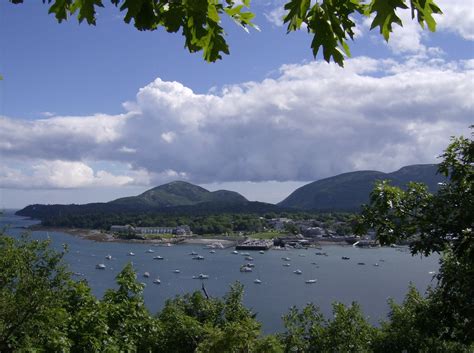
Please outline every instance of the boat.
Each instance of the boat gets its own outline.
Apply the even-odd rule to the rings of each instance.
[[[342,256],[342,259],[344,260],[348,260],[351,258],[344,256]]]
[[[305,283],[309,284],[313,284],[317,282],[317,279],[308,279],[310,280],[306,280]]]
[[[153,283],[158,284],[162,283],[160,282],[162,281],[158,278],[157,278],[153,280]]]
[[[284,263],[283,266],[288,267],[291,265],[288,263]]]
[[[213,254],[217,252],[214,250],[210,250],[209,254],[210,253]]]
[[[302,271],[298,269],[292,272],[295,274],[301,275],[302,273]]]
[[[159,256],[154,256],[153,259],[156,260],[163,260],[164,258],[163,257],[158,255]]]
[[[245,259],[249,261],[253,261],[255,259],[250,256],[246,256]]]
[[[150,277],[150,273],[148,272],[144,272],[143,277],[148,278]]]
[[[259,284],[263,283],[262,282],[260,279],[256,279],[255,278],[254,283]]]
[[[380,264],[376,263],[372,265],[375,267],[378,267],[379,265]]]
[[[188,255],[194,256],[198,255],[198,253],[194,251],[193,251]]]
[[[252,272],[253,270],[252,268],[245,265],[240,268],[240,272]]]
[[[365,263],[363,262],[359,262],[356,264],[361,265],[365,265]]]
[[[154,253],[154,250],[150,249],[149,249],[145,252],[148,253]]]
[[[264,250],[260,250],[259,252],[260,254],[264,254],[265,253]]]
[[[288,257],[283,257],[281,258],[285,261],[290,261],[292,260]]]
[[[110,260],[112,259],[112,256],[111,255],[107,255],[105,258],[105,259]]]
[[[254,263],[247,263],[245,266],[252,268],[256,266],[255,265]]]
[[[428,272],[431,276],[432,275],[436,274],[436,271],[430,271]]]
[[[198,255],[192,258],[194,260],[204,260],[205,259],[204,256]]]
[[[106,268],[105,264],[97,264],[96,267],[96,269],[101,269],[102,270],[106,269]]]
[[[176,269],[172,272],[176,273],[180,273],[180,270],[178,269]]]
[[[135,256],[135,253],[131,252],[130,253],[129,251],[128,256]]]
[[[197,276],[193,276],[193,279],[209,279],[209,275],[203,274],[202,273]]]
[[[244,252],[240,254],[243,256],[249,256],[251,255],[247,252]]]
[[[240,253],[236,250],[232,251],[232,254],[238,254]]]

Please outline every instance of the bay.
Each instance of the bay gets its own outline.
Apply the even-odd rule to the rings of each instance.
[[[108,288],[115,288],[115,277],[126,264],[131,262],[137,272],[138,280],[146,284],[144,291],[145,303],[152,313],[159,312],[166,300],[177,295],[201,290],[203,283],[208,295],[221,297],[227,292],[232,284],[238,281],[244,285],[244,304],[257,313],[257,319],[262,322],[264,332],[269,333],[282,331],[283,325],[281,317],[294,305],[300,308],[311,302],[319,306],[325,315],[331,316],[331,303],[336,301],[348,304],[354,301],[358,302],[371,323],[377,325],[389,312],[387,298],[393,298],[400,303],[412,282],[423,294],[429,285],[436,285],[432,272],[437,270],[439,257],[434,255],[427,258],[411,255],[406,248],[388,248],[362,249],[349,246],[332,245],[324,246],[322,250],[310,249],[270,250],[262,254],[256,251],[248,252],[255,260],[249,261],[241,254],[232,254],[233,249],[216,249],[214,254],[199,245],[180,245],[168,247],[131,243],[104,243],[87,240],[60,232],[33,231],[31,236],[36,239],[50,238],[52,247],[61,250],[66,243],[69,250],[65,257],[71,271],[80,275],[78,279],[86,279],[97,297],[101,297]],[[9,210],[0,217],[0,227],[5,227],[9,235],[18,236],[37,221],[16,216]],[[252,273],[240,273],[240,266],[249,262],[256,264]],[[203,280],[193,279],[201,273],[208,275],[209,279]],[[205,260],[194,260],[191,252],[204,256]],[[98,270],[94,267],[101,262],[106,265],[105,270]],[[154,278],[160,278],[161,284],[153,284]],[[305,282],[311,279],[317,279],[316,283],[310,284]],[[154,260],[154,256],[162,256],[164,260]],[[327,256],[316,255],[317,252],[326,252]],[[142,277],[145,272],[149,272],[150,278]],[[302,271],[301,276],[294,273],[297,269]],[[254,283],[254,279],[261,279],[261,284]],[[288,257],[291,261],[283,261],[283,257]],[[341,260],[344,255],[350,260]],[[105,258],[111,254],[111,261]],[[136,256],[129,256],[130,251]],[[287,262],[290,266],[283,266]]]

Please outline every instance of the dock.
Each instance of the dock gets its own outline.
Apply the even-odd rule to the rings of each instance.
[[[237,244],[235,248],[237,250],[266,250],[270,249],[273,245],[273,241],[272,240],[264,239],[247,239],[241,243]]]

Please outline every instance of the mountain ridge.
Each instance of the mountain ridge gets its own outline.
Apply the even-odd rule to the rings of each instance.
[[[403,167],[393,172],[389,173],[367,170],[344,173],[334,176],[318,180],[307,184],[295,190],[286,198],[277,204],[278,206],[307,211],[357,211],[363,203],[368,203],[370,193],[377,180],[391,180],[392,184],[396,186],[403,187],[410,181],[425,183],[432,192],[437,190],[438,184],[446,179],[437,173],[437,164],[418,164]]]

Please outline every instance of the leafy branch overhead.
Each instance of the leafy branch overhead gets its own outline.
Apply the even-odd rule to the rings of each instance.
[[[394,24],[403,25],[398,12],[411,10],[412,18],[417,20],[422,28],[426,27],[433,32],[436,28],[436,22],[432,15],[442,13],[439,7],[431,0],[320,0],[316,1],[306,0],[289,0],[285,5],[286,14],[283,19],[289,33],[304,28],[313,36],[311,44],[312,52],[315,57],[321,49],[324,58],[328,63],[331,59],[341,66],[343,66],[345,56],[350,56],[350,50],[347,41],[354,39],[355,29],[358,25],[354,20],[354,16],[365,16],[372,18],[371,29],[378,27],[383,37],[388,40]],[[226,34],[222,25],[221,17],[228,17],[246,30],[250,27],[258,28],[253,21],[255,14],[250,11],[250,0],[110,0],[111,4],[118,8],[124,15],[123,20],[127,23],[132,23],[139,31],[152,31],[161,27],[170,33],[181,32],[185,39],[185,46],[191,53],[202,51],[204,59],[210,63],[222,59],[222,54],[229,54],[229,48],[225,38]],[[49,13],[54,15],[59,23],[75,15],[81,24],[84,20],[90,25],[96,25],[97,8],[105,7],[102,0],[42,0],[49,5]],[[15,4],[23,3],[23,0],[9,0]]]

